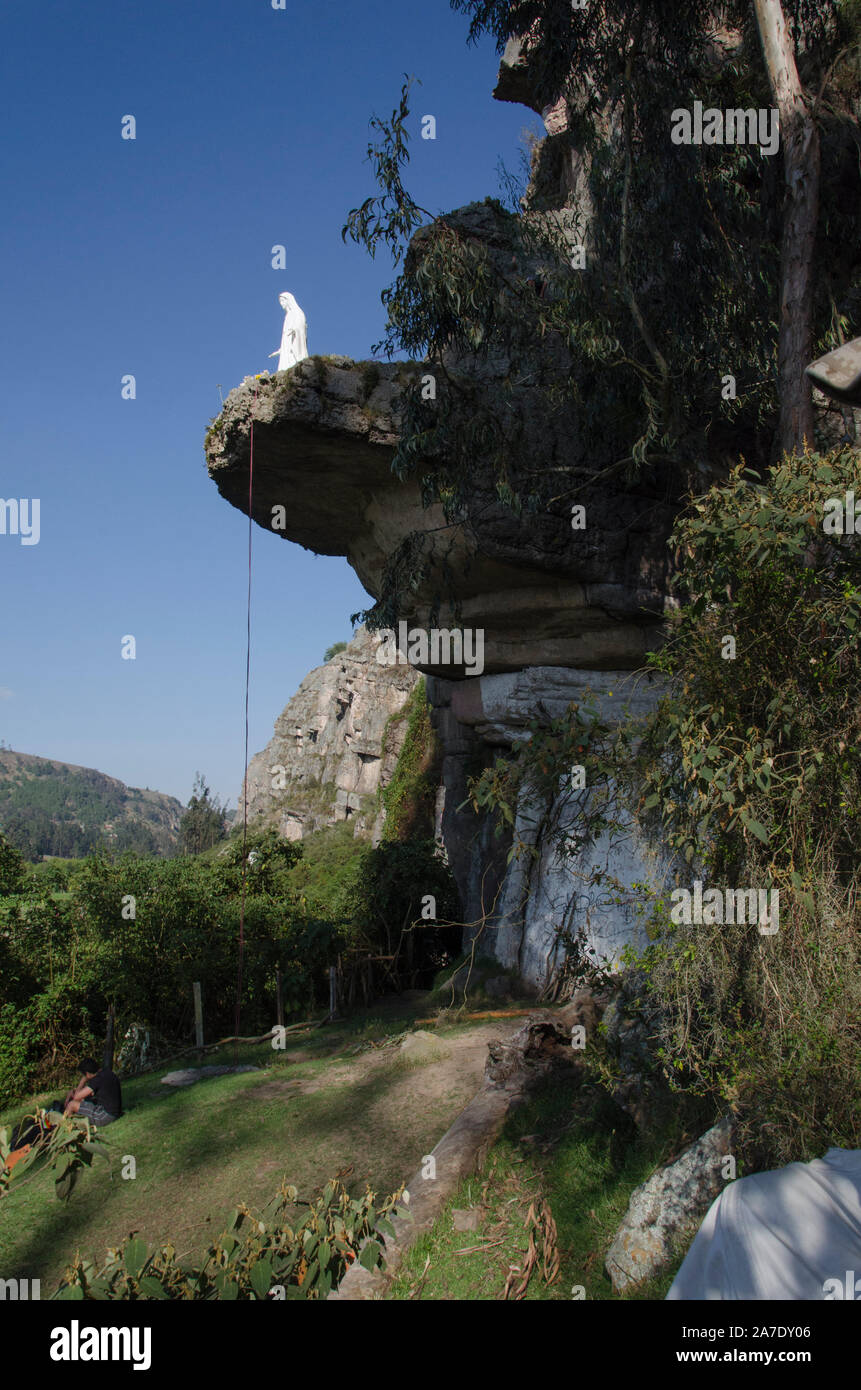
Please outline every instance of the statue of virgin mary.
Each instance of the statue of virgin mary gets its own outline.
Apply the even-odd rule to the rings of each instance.
[[[279,356],[278,372],[287,370],[308,356],[307,339],[307,323],[305,315],[292,293],[286,291],[279,296],[279,303],[285,312],[280,351],[269,356]]]

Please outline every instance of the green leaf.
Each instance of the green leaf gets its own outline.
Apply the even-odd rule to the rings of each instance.
[[[77,1171],[75,1167],[71,1165],[55,1180],[55,1193],[58,1200],[68,1201],[77,1179]]]
[[[147,1256],[147,1245],[142,1239],[136,1238],[131,1240],[124,1250],[123,1261],[126,1272],[133,1278],[137,1277],[146,1262]]]
[[[381,1247],[376,1241],[368,1241],[363,1248],[359,1256],[359,1262],[366,1270],[373,1271],[378,1265],[381,1253]]]
[[[106,1161],[109,1161],[104,1145],[97,1142],[85,1142],[79,1147],[88,1153],[102,1158]]]
[[[746,817],[745,822],[746,828],[750,830],[762,843],[768,844],[769,838],[769,834],[763,825],[751,817]]]
[[[252,1267],[250,1278],[252,1287],[257,1296],[262,1299],[267,1296],[272,1282],[272,1268],[269,1260],[260,1260]]]
[[[159,1279],[152,1275],[147,1275],[140,1280],[139,1287],[141,1294],[146,1298],[166,1300],[170,1297]]]

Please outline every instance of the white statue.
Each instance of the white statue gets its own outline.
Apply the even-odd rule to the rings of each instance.
[[[278,371],[284,371],[301,361],[308,356],[307,339],[307,323],[305,315],[291,292],[284,292],[279,297],[279,302],[285,313],[280,352],[273,352],[270,357],[279,356]]]

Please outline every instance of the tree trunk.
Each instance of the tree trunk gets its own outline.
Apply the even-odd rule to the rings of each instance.
[[[113,1069],[115,1041],[115,1014],[114,1005],[110,1004],[108,1012],[106,1038],[103,1051],[102,1065],[103,1069]]]
[[[819,205],[820,149],[818,130],[806,104],[795,60],[794,48],[780,0],[753,0],[773,100],[778,110],[786,192],[783,212],[778,357],[778,383],[780,406],[778,441],[781,453],[801,451],[805,440],[814,446],[814,421],[811,387],[803,372],[813,356],[813,314],[814,252]]]

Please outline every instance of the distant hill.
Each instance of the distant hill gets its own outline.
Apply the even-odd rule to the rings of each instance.
[[[179,824],[185,809],[176,798],[154,791],[132,788],[96,770],[0,748],[0,829],[28,860],[37,860],[41,856],[81,857],[97,849],[128,850],[168,857],[177,852]]]

